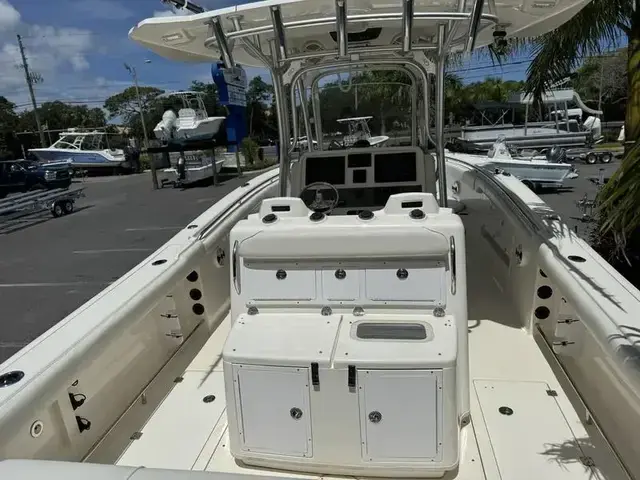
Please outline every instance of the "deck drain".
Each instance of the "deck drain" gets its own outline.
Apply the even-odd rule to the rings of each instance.
[[[513,409],[507,406],[502,406],[498,409],[501,414],[509,416],[513,414]]]
[[[203,400],[204,403],[210,403],[214,401],[216,397],[214,396],[216,395],[208,395],[204,397]]]
[[[152,262],[153,267],[154,266],[162,265],[168,261],[165,259],[159,259]]]

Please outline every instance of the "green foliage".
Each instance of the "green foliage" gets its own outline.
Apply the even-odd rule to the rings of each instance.
[[[247,165],[252,165],[256,164],[259,160],[259,152],[260,148],[257,142],[250,137],[245,137],[242,141],[240,147],[241,151],[244,156]]]
[[[247,104],[248,128],[249,136],[254,137],[267,137],[277,135],[277,127],[274,121],[274,116],[269,114],[275,110],[269,107],[268,102],[273,98],[273,87],[264,81],[260,76],[255,76],[249,83],[246,96]]]
[[[144,86],[139,86],[140,100],[138,97],[135,86],[132,86],[125,89],[125,90],[106,99],[103,107],[108,110],[110,119],[121,118],[123,125],[129,128],[132,135],[137,138],[143,138],[142,124],[140,113],[144,113],[145,126],[148,133],[152,130],[162,117],[162,111],[157,107],[158,103],[157,97],[165,91],[154,87]]]

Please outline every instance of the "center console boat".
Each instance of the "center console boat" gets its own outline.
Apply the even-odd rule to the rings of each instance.
[[[584,7],[589,0],[414,1],[268,0],[187,16],[146,19],[131,29],[130,39],[171,60],[212,62],[221,57],[228,68],[240,63],[271,70],[278,116],[280,167],[254,177],[212,206],[149,257],[0,366],[0,478],[110,479],[214,479],[227,480],[351,478],[544,479],[628,479],[640,474],[637,434],[640,429],[640,382],[637,340],[640,294],[568,228],[544,202],[513,176],[492,172],[461,159],[444,158],[444,74],[447,55],[491,43],[494,33],[525,37],[540,35],[558,26]],[[323,139],[317,101],[307,102],[308,88],[327,76],[375,69],[405,71],[413,81],[411,145],[327,150],[321,141],[294,155],[289,139],[303,136],[295,112],[300,97],[306,137]],[[428,112],[433,101],[436,114],[434,130]]]

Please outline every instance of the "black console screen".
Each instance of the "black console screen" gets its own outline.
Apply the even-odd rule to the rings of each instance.
[[[305,183],[308,185],[317,182],[325,182],[334,185],[341,185],[346,183],[345,180],[346,176],[345,171],[345,158],[342,156],[336,156],[332,157],[311,157],[306,159],[306,174]]]
[[[417,178],[416,155],[414,152],[406,152],[402,153],[393,153],[379,154],[375,156],[375,168],[374,175],[376,183],[407,182],[415,182]]]

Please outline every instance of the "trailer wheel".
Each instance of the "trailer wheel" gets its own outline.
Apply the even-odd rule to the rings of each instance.
[[[55,202],[51,210],[52,214],[56,219],[64,214],[64,210],[63,206],[61,202]]]
[[[595,153],[589,153],[586,157],[585,159],[586,163],[592,165],[596,163],[597,161],[597,157]]]
[[[74,203],[70,200],[66,200],[62,202],[61,201],[64,214],[71,214],[74,210]]]
[[[600,159],[601,163],[606,164],[610,163],[612,160],[613,155],[609,152],[608,152],[601,154]]]

